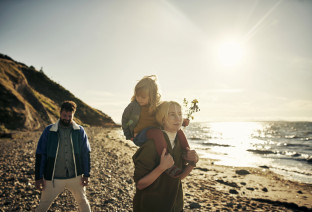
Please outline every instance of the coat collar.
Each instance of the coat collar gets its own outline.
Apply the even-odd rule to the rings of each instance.
[[[56,131],[58,131],[58,127],[59,123],[60,120],[58,120],[55,124],[54,123],[50,129],[50,131],[58,132]],[[80,128],[78,124],[74,121],[72,121],[72,124],[73,130],[80,130]]]

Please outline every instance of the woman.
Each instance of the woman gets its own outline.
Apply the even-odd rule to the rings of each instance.
[[[183,211],[183,193],[181,180],[187,176],[192,170],[194,166],[198,161],[198,157],[195,150],[187,150],[185,161],[182,156],[184,153],[180,143],[176,135],[182,124],[183,119],[182,118],[181,106],[176,102],[170,102],[163,102],[156,108],[156,121],[162,126],[164,135],[167,143],[167,150],[164,148],[161,156],[159,156],[156,150],[155,144],[153,140],[149,140],[142,145],[133,156],[133,160],[135,167],[134,176],[134,180],[136,184],[136,192],[133,203],[134,205],[133,210],[136,211]],[[164,172],[174,164],[184,170],[178,177],[174,178]],[[185,164],[187,160],[190,164]]]

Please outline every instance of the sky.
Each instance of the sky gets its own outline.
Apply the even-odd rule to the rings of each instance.
[[[149,75],[157,75],[163,100],[173,100],[182,103],[183,99],[198,100],[201,111],[194,115],[194,121],[248,121],[269,120],[312,121],[312,6],[312,1],[306,0],[170,0],[131,0],[116,0],[106,1],[102,0],[82,1],[70,0],[64,1],[0,0],[0,53],[8,55],[15,60],[34,67],[38,70],[42,69],[47,76],[67,89],[90,106],[99,109],[113,118],[115,122],[120,123],[123,110],[130,102],[135,85],[142,77]]]

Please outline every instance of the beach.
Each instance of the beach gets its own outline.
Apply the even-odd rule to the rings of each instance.
[[[266,167],[258,168],[234,167],[215,165],[213,160],[202,157],[194,170],[183,182],[184,198],[184,211],[312,211],[312,185],[288,180],[279,175],[272,172]],[[86,127],[92,150],[91,155],[91,173],[90,182],[87,188],[87,195],[92,211],[132,211],[132,201],[135,191],[135,185],[133,181],[133,169],[132,156],[137,148],[131,141],[126,141],[120,128],[110,128]],[[0,211],[32,211],[39,205],[40,192],[35,189],[34,184],[35,150],[42,131],[12,131],[12,138],[0,138],[0,188]],[[52,204],[50,211],[78,211],[77,205],[69,192],[65,190]]]

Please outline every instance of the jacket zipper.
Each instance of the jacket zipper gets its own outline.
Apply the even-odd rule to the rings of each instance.
[[[72,148],[72,153],[74,162],[75,172],[75,177],[77,177],[77,170],[75,158],[74,151],[73,143],[72,138],[72,133],[71,131],[70,137]]]
[[[60,142],[59,141],[60,137],[58,132],[57,135],[58,133],[58,143],[57,148],[56,155],[54,163],[53,171],[52,176],[52,180],[53,186],[54,188],[54,179],[55,169],[57,157],[58,156],[59,144]]]

